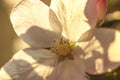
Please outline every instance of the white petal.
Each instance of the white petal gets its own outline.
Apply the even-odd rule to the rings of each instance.
[[[60,24],[54,12],[50,9],[49,8],[49,7],[39,0],[22,0],[12,11],[11,16],[11,20],[15,30],[18,35],[27,43],[33,47],[47,47],[51,46],[51,42],[55,39],[59,37],[61,33],[62,29]]]
[[[48,79],[49,80],[84,80],[85,76],[85,68],[82,62],[83,61],[77,60],[79,59],[75,60],[66,60],[68,59],[65,60],[57,65],[52,74]]]
[[[7,63],[4,65],[0,71],[0,80],[2,79],[3,80],[14,80],[12,79],[19,80],[43,80],[43,79],[45,80],[47,76],[49,76],[53,69],[54,69],[54,65],[55,66],[57,61],[56,60],[56,55],[52,53],[49,53],[51,52],[43,49],[26,49],[21,51],[20,51],[14,55],[12,59]]]
[[[51,7],[56,13],[58,17],[61,22],[61,23],[64,28],[64,33],[63,31],[64,36],[65,36],[69,39],[73,41],[77,41],[83,33],[92,28],[94,28],[97,21],[97,16],[96,1],[94,0],[76,0],[78,1],[74,0],[52,0]]]
[[[117,31],[110,29],[104,29],[100,28],[102,29],[96,29],[93,34],[94,37],[89,41],[91,42],[82,43],[84,44],[80,43],[81,45],[81,46],[86,54],[84,54],[85,56],[84,55],[86,67],[87,72],[94,74],[106,72],[110,71],[118,67],[120,63],[120,41],[119,43],[120,39],[120,32],[118,31]]]

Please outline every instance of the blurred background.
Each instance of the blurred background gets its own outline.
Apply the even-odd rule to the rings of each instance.
[[[4,63],[5,65],[6,60],[7,61],[12,57],[13,53],[14,53],[23,48],[22,45],[24,45],[24,42],[18,38],[13,29],[11,23],[9,19],[9,15],[12,8],[14,4],[18,1],[20,0],[0,0],[0,68]]]
[[[0,0],[0,67],[6,63],[12,56],[15,53],[19,50],[24,48],[27,45],[20,39],[19,39],[14,31],[11,23],[9,18],[10,12],[12,8],[17,2],[22,1],[20,0]],[[108,6],[107,15],[105,19],[105,21],[102,26],[105,27],[112,28],[120,30],[120,0],[108,0],[109,2]],[[109,73],[101,74],[103,75],[99,75],[93,76],[95,75],[89,75],[91,76],[91,80],[120,80],[120,68],[119,68],[114,71]],[[48,6],[50,2],[50,1],[51,0],[43,0]]]

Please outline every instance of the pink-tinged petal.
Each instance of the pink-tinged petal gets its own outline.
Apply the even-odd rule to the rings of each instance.
[[[47,47],[51,46],[53,40],[59,37],[61,33],[62,29],[60,24],[54,12],[50,9],[49,8],[49,7],[39,0],[23,0],[12,10],[11,17],[11,21],[17,34],[27,43],[31,46],[34,47]]]
[[[98,15],[98,22],[103,20],[106,13],[107,5],[107,0],[96,0],[97,11]]]
[[[82,61],[75,59],[77,60],[66,60],[68,59],[65,60],[57,65],[52,74],[49,78],[48,76],[48,80],[84,80],[86,75],[85,74],[85,68],[83,63],[82,62]]]
[[[97,14],[96,1],[94,0],[76,0],[78,1],[74,0],[52,0],[51,5],[50,7],[55,11],[58,17],[61,22],[62,25],[64,29],[63,35],[69,39],[73,41],[77,41],[83,33],[90,29],[95,27],[97,20]]]
[[[28,48],[30,49],[25,49],[16,53],[10,61],[4,65],[0,71],[0,80],[14,80],[12,79],[19,80],[46,80],[46,77],[49,76],[54,68],[54,65],[55,67],[57,61],[56,56],[56,55],[47,50],[41,49],[32,49]]]
[[[118,67],[120,63],[120,41],[119,43],[120,39],[120,32],[118,31],[117,31],[110,29],[102,28],[98,28],[100,29],[95,29],[93,33],[93,37],[89,42],[83,43],[85,42],[81,43],[80,42],[82,49],[83,47],[84,54],[85,52],[84,56],[86,67],[86,71],[89,73],[96,74],[100,74],[104,72],[108,72]]]

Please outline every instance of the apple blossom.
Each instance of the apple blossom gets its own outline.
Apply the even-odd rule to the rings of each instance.
[[[73,0],[52,0],[50,7],[49,7],[39,0],[23,0],[12,10],[11,17],[11,21],[14,27],[15,31],[26,43],[30,45],[30,47],[22,50],[16,53],[9,62],[4,65],[1,69],[0,74],[0,79],[19,80],[87,80],[85,72],[87,72],[93,74],[98,74],[109,71],[116,68],[119,64],[119,58],[116,59],[114,55],[119,55],[120,51],[119,48],[120,44],[118,41],[120,40],[119,35],[120,37],[120,32],[115,30],[100,28],[95,28],[98,19],[96,3],[96,0],[77,0],[79,1]]]

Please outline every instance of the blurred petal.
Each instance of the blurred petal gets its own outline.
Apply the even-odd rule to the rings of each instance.
[[[51,45],[51,41],[52,41],[57,38],[60,34],[62,30],[59,22],[55,14],[52,10],[49,9],[49,7],[39,0],[22,0],[13,10],[11,14],[11,20],[15,30],[18,35],[26,42],[33,47],[49,47]]]
[[[95,29],[91,29],[87,31],[83,34],[81,36],[78,41],[78,42],[82,42],[89,41],[93,36],[93,30]]]
[[[77,59],[75,60],[66,60],[68,59],[65,60],[59,64],[57,65],[52,74],[49,78],[48,76],[48,80],[84,80],[85,78],[85,68],[82,61]]]
[[[110,29],[100,28],[102,29],[98,28],[100,29],[96,29],[93,34],[94,37],[91,39],[89,43],[87,42],[83,44],[84,43],[80,43],[82,48],[84,49],[85,53],[86,53],[84,59],[85,57],[85,61],[86,67],[87,72],[94,74],[101,73],[113,70],[114,69],[119,66],[120,62],[120,41],[119,43],[120,39],[120,32],[118,31],[117,31]],[[85,46],[86,44],[86,48]]]
[[[105,16],[107,7],[108,1],[106,0],[96,0],[97,11],[98,15],[98,22],[103,20],[103,19]]]
[[[73,41],[77,41],[83,33],[92,28],[94,28],[97,21],[97,16],[96,1],[94,0],[76,0],[78,1],[74,0],[52,0],[51,4],[51,8],[55,11],[58,17],[61,22],[61,23],[64,28],[64,33],[63,31],[64,36]]]
[[[45,79],[49,74],[50,76],[50,74],[54,68],[54,65],[55,67],[57,61],[56,60],[56,55],[52,53],[49,52],[49,51],[42,49],[27,49],[20,51],[14,55],[12,59],[6,64],[3,66],[0,72],[0,80],[14,80],[12,79],[17,80],[44,80],[42,79],[46,80]]]

